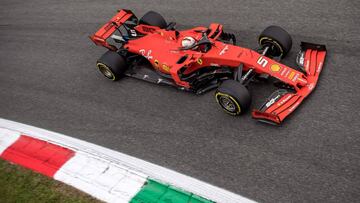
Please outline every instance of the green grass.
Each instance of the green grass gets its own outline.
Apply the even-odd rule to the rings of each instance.
[[[100,201],[70,186],[64,184],[58,181],[51,179],[47,177],[24,168],[20,166],[15,165],[0,159],[0,203],[10,203],[15,202],[20,203],[25,202],[23,203],[54,202],[72,202],[76,203],[87,202],[100,202]]]

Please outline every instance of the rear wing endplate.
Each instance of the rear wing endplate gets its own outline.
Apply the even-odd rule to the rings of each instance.
[[[123,10],[119,10],[117,14],[111,18],[111,20],[104,25],[94,34],[88,37],[95,43],[95,44],[99,46],[103,46],[109,49],[114,51],[118,49],[114,46],[109,44],[106,40],[121,26],[134,15],[130,10],[129,10],[121,9]]]

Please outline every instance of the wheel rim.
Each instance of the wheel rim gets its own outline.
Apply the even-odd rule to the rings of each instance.
[[[270,52],[271,50],[271,55],[276,56],[282,57],[284,55],[284,51],[281,45],[276,41],[270,38],[266,37],[263,37],[259,39],[259,44],[263,46],[270,45],[271,49]]]
[[[238,106],[232,98],[226,95],[219,95],[218,97],[218,101],[220,105],[221,105],[224,110],[230,113],[235,114],[238,112],[240,112],[240,109],[236,109],[238,108]]]
[[[111,70],[104,64],[100,63],[97,64],[97,65],[101,73],[106,77],[113,80],[115,79],[115,77]]]

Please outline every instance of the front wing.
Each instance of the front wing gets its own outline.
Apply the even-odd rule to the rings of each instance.
[[[326,54],[326,49],[325,45],[321,45],[309,43],[301,42],[301,50],[300,57],[298,62],[300,66],[305,73],[307,80],[307,85],[300,88],[295,92],[284,89],[280,89],[276,91],[272,94],[270,96],[260,108],[253,110],[252,114],[253,118],[257,119],[261,121],[273,124],[281,124],[283,120],[295,110],[300,104],[314,89],[316,85],[324,63]]]

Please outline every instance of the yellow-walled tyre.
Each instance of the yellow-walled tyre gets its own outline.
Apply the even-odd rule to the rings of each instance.
[[[245,86],[234,80],[226,80],[219,86],[215,93],[215,98],[217,102],[224,111],[231,115],[236,116],[241,114],[248,110],[250,107],[251,101],[251,97],[248,90]]]
[[[127,65],[125,60],[123,56],[120,55],[116,52],[111,51],[107,51],[107,52],[103,54],[97,62],[97,66],[99,70],[105,77],[114,81],[120,79],[118,78],[122,77],[127,68]]]

